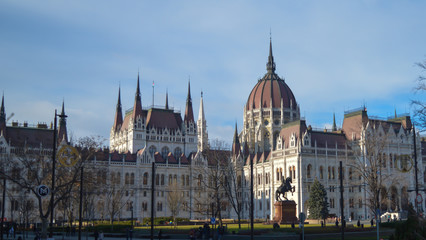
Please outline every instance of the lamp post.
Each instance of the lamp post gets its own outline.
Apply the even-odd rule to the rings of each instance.
[[[7,183],[6,179],[6,175],[3,174],[3,185],[2,202],[2,206],[1,223],[0,229],[1,233],[1,240],[3,240],[4,226],[3,228],[5,216],[5,209],[6,193]],[[10,162],[2,158],[2,163],[4,170],[2,171],[7,171],[7,170],[9,166],[8,162]]]
[[[53,236],[53,227],[54,207],[54,198],[55,190],[54,192],[55,182],[56,153],[56,148],[57,142],[56,144],[57,138],[57,117],[65,118],[68,117],[64,114],[57,114],[57,110],[55,108],[54,123],[53,142],[52,161],[52,180],[51,193],[50,208],[51,206],[50,213],[50,235]]]

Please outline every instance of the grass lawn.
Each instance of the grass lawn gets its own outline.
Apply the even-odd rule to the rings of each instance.
[[[273,229],[273,225],[266,225],[262,223],[254,223],[254,230],[256,234],[265,233],[278,234],[284,232],[294,233],[298,233],[302,230],[296,224],[294,229],[292,229],[290,224],[282,224],[279,229]],[[320,224],[306,224],[305,227],[305,233],[309,234],[322,233],[339,233],[340,229],[331,224],[326,227],[322,228]],[[155,231],[161,229],[165,232],[182,233],[187,233],[191,229],[195,229],[203,226],[201,225],[178,225],[176,229],[172,226],[168,225],[162,226],[155,226]],[[233,224],[223,224],[227,226],[228,234],[233,232],[243,234],[250,234],[250,224],[245,223],[241,225],[241,229],[238,228],[238,224],[231,223]],[[345,230],[345,232],[366,232],[375,230],[375,228],[362,228],[354,226],[348,226]],[[150,226],[139,226],[135,227],[135,231],[142,231],[142,232],[150,230]]]

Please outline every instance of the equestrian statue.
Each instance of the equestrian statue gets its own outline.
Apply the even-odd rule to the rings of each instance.
[[[283,201],[280,196],[281,194],[285,200],[288,200],[285,196],[286,191],[287,192],[291,192],[293,196],[293,192],[295,191],[294,187],[291,186],[292,181],[290,177],[288,177],[284,180],[282,177],[282,183],[277,189],[275,193],[276,199],[276,201]]]

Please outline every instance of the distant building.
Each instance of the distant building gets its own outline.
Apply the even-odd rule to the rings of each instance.
[[[268,220],[274,217],[275,192],[284,178],[291,177],[295,192],[286,197],[296,202],[298,212],[309,213],[306,202],[309,198],[311,185],[316,178],[326,187],[331,216],[340,217],[339,162],[343,161],[344,215],[353,219],[369,219],[373,217],[369,208],[369,196],[366,179],[357,172],[355,167],[361,158],[368,167],[369,152],[367,143],[371,133],[387,137],[379,154],[381,176],[393,176],[382,182],[381,212],[406,212],[409,203],[415,204],[415,183],[413,162],[414,138],[416,145],[420,193],[425,199],[424,186],[426,175],[426,141],[421,140],[418,132],[414,137],[411,119],[407,114],[385,119],[369,116],[365,107],[345,112],[342,126],[337,126],[334,118],[332,129],[313,129],[300,115],[300,107],[293,92],[284,80],[277,75],[271,41],[265,76],[258,80],[249,95],[244,108],[242,132],[236,126],[231,149],[210,149],[202,92],[197,122],[194,118],[190,85],[189,81],[184,115],[169,106],[167,93],[164,106],[143,107],[138,75],[133,108],[123,112],[121,104],[121,89],[119,89],[115,114],[110,132],[110,147],[98,150],[91,161],[95,167],[99,186],[108,186],[116,191],[123,190],[122,206],[115,218],[129,219],[133,210],[135,219],[140,220],[154,212],[156,217],[172,216],[167,196],[171,192],[179,192],[181,204],[178,216],[191,219],[206,219],[216,214],[219,208],[223,218],[236,218],[236,213],[225,199],[227,194],[222,190],[219,194],[223,200],[218,207],[210,187],[214,184],[212,176],[208,176],[205,170],[214,167],[214,158],[219,156],[219,161],[229,161],[236,166],[236,184],[233,190],[242,207],[241,217],[248,220],[250,204],[250,160],[254,161],[254,218]],[[53,145],[53,126],[42,123],[32,126],[12,121],[8,126],[3,97],[0,114],[0,151],[2,162],[22,151],[38,152],[46,158],[51,157]],[[14,221],[18,220],[20,200],[25,194],[11,183],[8,187],[5,216]],[[95,219],[109,219],[107,195],[100,191],[94,200],[94,212],[91,217]],[[69,144],[65,116],[59,119],[57,144]],[[154,195],[154,209],[151,209],[151,187],[153,183],[156,189]],[[154,182],[151,174],[153,161],[155,165]],[[62,215],[56,212],[55,219],[60,219]],[[419,206],[423,210],[426,199]],[[65,115],[64,103],[61,116]]]
[[[267,73],[255,84],[244,107],[243,129],[235,140],[240,148],[233,148],[234,161],[243,164],[246,187],[244,193],[244,199],[249,199],[250,159],[254,161],[254,186],[255,206],[254,217],[261,219],[273,219],[275,198],[275,191],[280,185],[282,179],[289,177],[293,180],[292,184],[295,188],[294,194],[287,193],[287,197],[297,202],[297,212],[308,212],[306,203],[309,198],[311,184],[317,178],[327,190],[330,214],[340,218],[339,161],[343,161],[344,195],[344,215],[353,219],[365,219],[373,217],[367,203],[370,199],[365,187],[365,178],[356,173],[355,164],[362,157],[368,158],[365,143],[369,131],[386,137],[381,158],[382,165],[381,170],[382,175],[392,176],[392,179],[382,183],[382,212],[407,210],[409,201],[415,206],[414,179],[414,167],[406,171],[400,171],[398,164],[408,164],[413,163],[413,131],[410,117],[406,115],[387,119],[377,119],[368,116],[365,108],[345,112],[343,126],[338,128],[333,118],[333,129],[314,129],[306,124],[306,120],[300,117],[300,109],[294,94],[284,80],[275,73],[275,67],[271,42],[267,66]],[[418,133],[416,138],[419,186],[424,187],[424,163],[420,154],[424,154],[425,142],[421,142]],[[244,217],[248,219],[249,201],[244,204],[245,213]],[[359,151],[364,154],[358,156],[354,154],[355,150]],[[421,209],[425,208],[422,202]]]

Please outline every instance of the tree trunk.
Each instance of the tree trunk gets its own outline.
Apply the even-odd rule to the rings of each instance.
[[[240,212],[237,213],[238,222],[238,226],[241,231],[241,219]]]
[[[46,217],[42,217],[42,224],[41,239],[47,239],[47,235],[48,219]]]

